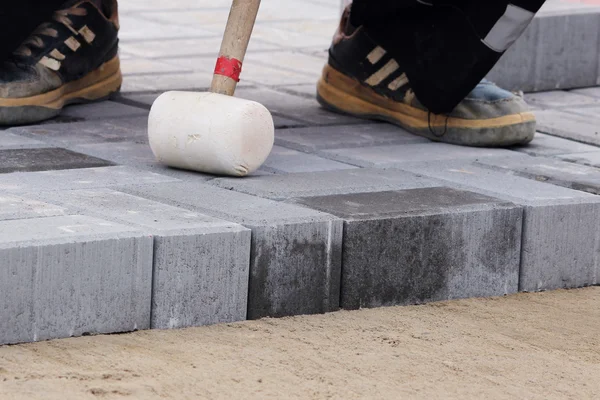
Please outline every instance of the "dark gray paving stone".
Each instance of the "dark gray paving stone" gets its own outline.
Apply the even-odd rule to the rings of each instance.
[[[544,133],[584,143],[600,146],[600,115],[595,117],[575,114],[566,109],[561,110],[555,110],[535,111],[537,122],[537,130]]]
[[[517,292],[518,285],[522,219],[522,209],[509,203],[478,194],[439,187],[400,191],[354,194],[296,199],[301,203],[344,219],[343,269],[341,306],[348,309],[412,304],[466,297],[497,296]]]
[[[334,311],[339,308],[341,265],[342,221],[335,217],[302,207],[263,199],[206,185],[181,184],[150,185],[124,188],[127,193],[163,202],[243,225],[252,230],[248,308],[248,318],[277,317],[302,314],[311,314]]]
[[[83,216],[59,216],[55,217],[0,221],[0,305],[0,344],[18,343],[92,334],[124,332],[149,328],[152,284],[152,238],[139,230],[100,219]]]
[[[598,4],[560,0],[550,0],[546,4],[520,39],[505,54],[488,76],[493,81],[510,90],[523,90],[527,92],[595,86],[599,79],[598,63],[600,44],[600,8]]]
[[[596,105],[600,104],[600,99],[575,92],[559,91],[550,91],[546,92],[542,92],[526,94],[525,99],[530,106],[541,109],[566,108],[566,107],[585,106]]]
[[[524,216],[520,284],[520,290],[525,291],[551,290],[561,288],[573,288],[597,284],[600,265],[597,255],[600,250],[600,197],[516,176],[509,171],[497,170],[482,167],[467,161],[439,161],[407,164],[402,168],[441,181],[454,187],[470,190],[492,196],[524,206]]]
[[[140,117],[136,118],[118,118],[105,121],[91,121],[67,123],[38,125],[13,128],[9,129],[7,132],[46,142],[59,147],[67,147],[77,144],[111,142],[125,142],[148,143],[147,134],[147,117]]]
[[[0,191],[7,193],[34,193],[40,191],[52,191],[99,188],[117,186],[164,183],[169,182],[178,182],[179,180],[166,176],[123,166],[109,167],[33,172],[28,172],[5,174],[0,174]]]
[[[512,150],[528,154],[534,156],[552,156],[569,153],[579,153],[594,152],[600,150],[598,147],[593,146],[558,137],[540,133],[537,133],[534,140],[527,145],[521,146],[517,146],[510,148]]]
[[[320,150],[343,148],[356,148],[383,145],[410,143],[428,143],[428,140],[411,134],[404,130],[391,124],[377,123],[372,123],[368,124],[364,124],[333,126],[324,126],[289,129],[276,131],[275,136],[275,143],[282,146],[302,151],[314,152]]]
[[[83,154],[60,148],[37,148],[35,149],[20,149],[0,150],[0,173],[23,172],[76,169],[102,167],[115,165],[111,162]]]
[[[154,248],[151,328],[168,329],[239,321],[246,320],[247,310],[250,249],[250,230],[237,224],[214,218],[182,208],[175,207],[123,193],[105,189],[38,193],[38,198],[51,203],[61,205],[82,213],[138,228],[154,238]]]
[[[408,162],[462,159],[481,159],[491,157],[508,157],[512,155],[519,156],[518,154],[505,149],[483,148],[477,148],[438,143],[429,142],[425,143],[408,143],[392,145],[357,148],[326,150],[320,153],[323,156],[339,161],[365,167],[393,168]]]
[[[400,170],[354,169],[353,170],[331,171],[312,173],[302,173],[287,175],[278,175],[251,177],[243,179],[223,178],[215,179],[207,183],[226,189],[241,192],[261,197],[279,200],[297,197],[303,197],[353,193],[370,192],[439,186],[439,182]]]
[[[485,166],[512,172],[520,176],[528,178],[594,194],[600,194],[600,169],[592,167],[556,160],[539,157],[528,157],[519,159],[504,159],[500,158],[483,160],[479,161],[480,164]]]
[[[356,167],[346,164],[316,156],[312,154],[308,154],[278,146],[274,146],[271,153],[261,168],[261,170],[277,173],[295,173],[310,172],[329,171],[351,169],[355,169]]]

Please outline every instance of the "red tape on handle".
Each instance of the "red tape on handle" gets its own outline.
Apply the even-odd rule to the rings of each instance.
[[[217,61],[214,73],[220,75],[228,77],[238,82],[240,81],[240,76],[242,69],[242,62],[234,58],[230,58],[224,56],[217,58]]]

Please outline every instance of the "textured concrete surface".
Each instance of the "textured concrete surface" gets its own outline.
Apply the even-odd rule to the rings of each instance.
[[[137,229],[95,218],[69,215],[52,217],[0,221],[0,321],[0,344],[35,341],[63,337],[77,336],[88,333],[111,333],[150,328],[150,306],[152,286],[152,239]]]
[[[348,309],[413,304],[467,297],[499,296],[517,292],[521,246],[522,208],[483,195],[447,188],[440,187],[422,189],[317,197],[297,199],[301,203],[344,219],[343,268],[341,306]]]
[[[157,0],[121,1],[121,58],[125,77],[122,92],[107,102],[68,107],[60,117],[42,124],[0,130],[0,235],[3,241],[0,262],[1,291],[0,316],[19,320],[0,333],[0,341],[28,340],[150,327],[177,327],[264,317],[327,312],[339,309],[344,271],[373,276],[373,282],[351,283],[365,293],[348,297],[350,306],[419,302],[446,298],[598,285],[600,240],[598,191],[600,90],[597,86],[568,91],[556,89],[597,79],[590,62],[597,62],[597,4],[553,0],[506,59],[520,88],[553,90],[526,94],[538,119],[539,134],[531,145],[502,149],[476,149],[433,143],[392,125],[322,111],[315,99],[315,86],[340,14],[338,0],[263,2],[237,96],[265,103],[275,117],[275,150],[261,169],[246,179],[231,179],[168,168],[157,163],[147,143],[147,116],[154,99],[164,90],[207,90],[230,1],[180,0],[168,4]],[[47,321],[31,313],[42,303]],[[322,198],[327,207],[302,202]],[[385,271],[397,272],[386,285]],[[423,279],[403,280],[420,272]],[[105,306],[117,310],[109,317]]]

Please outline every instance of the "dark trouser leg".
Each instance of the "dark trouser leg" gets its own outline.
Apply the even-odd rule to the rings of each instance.
[[[523,31],[545,0],[386,0],[354,0],[351,17],[353,25],[364,25],[371,36],[391,53],[404,69],[418,98],[434,113],[449,112],[473,89],[495,64],[504,52]]]

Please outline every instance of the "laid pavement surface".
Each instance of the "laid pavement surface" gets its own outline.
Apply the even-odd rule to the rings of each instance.
[[[206,90],[228,11],[228,1],[180,0],[171,2],[128,0],[121,3],[121,55],[125,79],[122,93],[103,103],[68,107],[60,118],[38,125],[0,130],[0,316],[0,344],[153,328],[173,328],[357,308],[412,304],[468,297],[483,297],[599,284],[600,224],[600,89],[571,82],[568,91],[535,92],[526,95],[538,118],[538,134],[532,145],[507,149],[476,149],[430,142],[394,126],[331,113],[320,108],[315,99],[315,88],[339,14],[339,2],[330,0],[263,2],[237,96],[261,102],[272,112],[276,126],[276,146],[263,167],[249,178],[233,179],[171,169],[157,163],[147,143],[147,116],[152,102],[164,89]],[[595,16],[595,2],[551,1],[539,19],[562,12],[574,27],[579,16]]]

